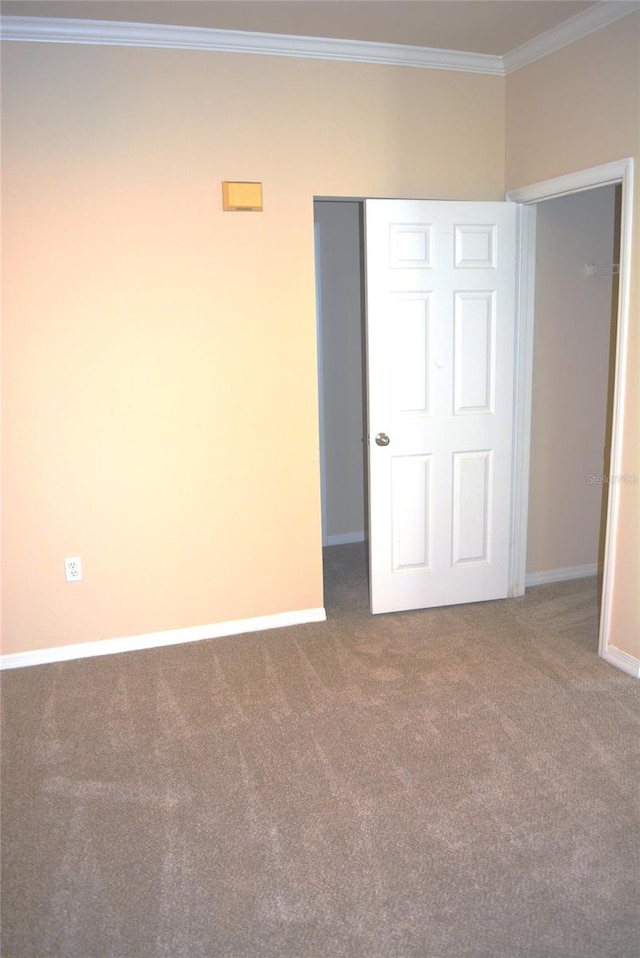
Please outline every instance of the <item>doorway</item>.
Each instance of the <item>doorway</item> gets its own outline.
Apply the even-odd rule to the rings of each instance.
[[[619,263],[620,185],[610,185],[544,201],[537,206],[535,307],[528,534],[527,539],[527,586],[600,574],[603,568],[611,435]]]
[[[364,437],[366,433],[364,388],[363,203],[360,199],[330,200],[314,200],[314,215],[316,246],[316,295],[318,314],[319,398],[321,434],[321,471],[323,547],[364,542],[366,522],[366,485]]]
[[[631,245],[633,214],[633,188],[634,160],[627,158],[509,191],[506,199],[523,204],[521,276],[520,286],[521,308],[524,316],[525,341],[523,345],[523,387],[519,392],[518,420],[522,432],[520,472],[528,478],[530,451],[529,435],[531,391],[529,387],[533,362],[533,335],[536,215],[538,203],[614,184],[620,186],[620,222],[616,229],[616,241],[619,245],[619,269],[615,341],[612,345],[612,408],[610,420],[610,450],[607,473],[609,478],[606,501],[606,522],[602,578],[599,642],[599,654],[611,664],[636,677],[640,676],[640,666],[637,659],[616,647],[611,640],[611,623],[621,481],[624,477],[622,469],[622,453],[623,421],[629,329],[631,275]],[[517,516],[513,531],[517,538],[522,535]],[[520,522],[524,524],[525,508],[520,510]],[[527,492],[528,482],[522,481],[523,495]]]
[[[546,581],[543,577],[545,573],[553,573],[552,578],[557,579],[575,577],[579,574],[594,574],[603,557],[602,540],[602,529],[605,523],[598,508],[598,516],[590,533],[592,543],[594,535],[598,544],[595,551],[591,551],[587,561],[572,559],[572,565],[567,565],[567,559],[554,560],[547,556],[547,568],[532,569],[527,579],[527,584]],[[593,460],[593,465],[588,465],[583,480],[588,482],[588,477],[593,477],[590,484],[598,487],[597,492],[601,495],[608,490],[604,478],[607,474],[605,446],[607,441],[603,423],[611,422],[614,390],[608,386],[605,390],[604,406],[609,409],[608,416],[602,416],[603,428],[600,444],[600,455],[597,463]],[[352,203],[352,218],[353,228],[352,239],[355,244],[355,237],[362,245],[362,200],[337,201],[329,199],[317,200],[315,205],[316,211],[322,221],[320,232],[327,221],[331,220],[340,202]],[[602,174],[599,180],[595,175],[594,182],[583,186],[579,190],[574,186],[567,190],[558,189],[556,193],[550,186],[545,196],[543,189],[539,198],[532,199],[527,196],[520,197],[513,194],[508,198],[519,202],[523,199],[531,204],[545,200],[551,203],[565,192],[574,192],[593,189],[612,183],[619,182],[622,177],[608,177]],[[349,542],[361,541],[366,536],[365,513],[363,508],[360,513],[362,520],[360,529],[351,528],[341,531],[334,526],[326,528],[325,545],[336,544],[340,541]],[[319,324],[319,336],[322,340],[321,352],[322,356],[321,381],[321,390],[325,395],[333,390],[331,374],[332,359],[327,353],[327,342],[324,334],[321,317]],[[342,321],[351,323],[351,335],[356,329],[361,337],[362,303],[358,306],[353,304],[357,303],[357,296],[352,298],[352,309],[342,315]],[[319,304],[325,295],[324,291],[331,281],[325,270],[326,262],[321,262],[323,245],[320,237],[318,257],[319,273],[318,282],[322,289],[319,294]],[[350,481],[363,493],[360,501],[364,503],[365,475],[362,455],[358,454],[359,469],[352,471]],[[606,319],[606,330],[600,329],[600,333],[606,333],[606,338],[612,345],[604,350],[605,354],[615,355],[615,336],[609,336],[608,321],[611,315],[611,300],[615,286],[615,279],[610,276],[611,290],[609,306]],[[544,507],[539,501],[539,490],[536,483],[532,483],[531,493],[532,497],[530,511],[530,529],[535,521],[535,515],[540,514]],[[328,423],[325,416],[324,428],[325,442],[323,468],[323,483],[330,482],[329,475],[331,467],[329,444],[326,440],[328,433]],[[614,186],[610,191],[606,200],[609,205],[608,213],[609,219],[615,219],[617,209],[620,205],[621,191]],[[590,255],[590,259],[603,259],[608,261],[589,265],[612,267],[617,260],[616,250],[612,248],[610,254],[606,256],[599,254]],[[525,232],[529,230],[529,239],[534,236],[535,222],[535,211],[532,204],[528,209],[529,216],[525,216]],[[359,425],[358,445],[364,432],[363,421],[363,407],[361,403],[351,417],[352,421],[357,420]],[[359,363],[352,367],[352,379],[362,378],[362,348],[358,352]],[[579,278],[583,284],[588,278],[592,281],[601,279],[603,275],[587,277],[584,271],[589,264],[585,257],[585,261],[582,265],[582,272]],[[352,272],[353,287],[361,296],[362,284],[362,271],[355,278]],[[611,232],[611,243],[614,235],[619,237],[621,226],[619,221]],[[524,471],[528,474],[528,460],[529,456],[528,447],[524,459]],[[525,289],[524,295],[531,297],[531,291],[526,291],[527,279],[525,275],[522,285]],[[552,481],[546,488],[546,495],[553,491]],[[538,380],[542,371],[538,364],[535,374]],[[533,281],[533,273],[528,280],[530,288]],[[356,392],[362,397],[362,385]],[[602,284],[599,284],[599,296],[602,292]],[[521,533],[526,539],[526,527]],[[606,598],[606,588],[604,588],[603,603]],[[533,451],[532,458],[537,457],[537,452]],[[530,257],[533,262],[532,252],[530,248]],[[615,362],[609,367],[613,370]],[[603,378],[607,380],[606,370]],[[596,288],[591,285],[591,292]],[[325,311],[323,303],[321,312]],[[611,509],[610,501],[607,508]],[[600,199],[604,201],[604,194]],[[603,481],[599,482],[601,476]]]

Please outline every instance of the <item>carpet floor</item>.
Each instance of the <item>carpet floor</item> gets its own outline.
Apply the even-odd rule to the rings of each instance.
[[[8,671],[2,678],[2,955],[6,958],[525,958],[637,958],[640,954],[640,684],[597,657],[597,598],[594,578],[540,586],[518,599],[383,616],[368,615],[363,547],[357,545],[326,549],[327,622],[139,652]]]

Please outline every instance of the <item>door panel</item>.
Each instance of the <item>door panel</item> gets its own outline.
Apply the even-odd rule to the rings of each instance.
[[[395,532],[393,540],[393,570],[397,572],[408,569],[428,568],[430,564],[430,542],[431,456],[421,456],[391,457],[393,504],[392,527]],[[406,501],[412,502],[411,513],[406,508]]]
[[[395,333],[392,339],[391,368],[391,403],[394,416],[422,414],[429,415],[429,358],[430,352],[429,297],[404,296],[395,296],[392,307],[395,318]]]
[[[495,325],[495,292],[479,291],[475,292],[455,292],[454,297],[454,414],[461,415],[472,413],[491,413],[494,405]]]
[[[367,332],[367,408],[369,436],[369,551],[371,608],[374,613],[506,597],[508,582],[515,330],[515,204],[369,200],[365,204]],[[390,437],[389,445],[378,445],[373,438],[382,432]]]
[[[490,551],[489,534],[491,525],[489,511],[490,502],[492,454],[490,450],[469,452],[454,452],[453,457],[453,508],[452,525],[453,545],[452,562],[454,566],[467,562],[489,562]]]

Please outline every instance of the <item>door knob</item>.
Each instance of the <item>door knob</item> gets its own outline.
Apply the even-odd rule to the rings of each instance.
[[[383,432],[376,434],[375,441],[378,446],[384,447],[389,445],[390,441],[389,437]]]

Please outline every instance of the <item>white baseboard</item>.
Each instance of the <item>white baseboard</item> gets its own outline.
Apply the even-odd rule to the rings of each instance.
[[[586,577],[595,576],[598,572],[598,564],[591,564],[577,567],[569,567],[532,573],[527,573],[525,579],[525,585],[528,587]]]
[[[0,670],[60,662],[76,659],[159,647],[285,627],[326,620],[325,608],[311,608],[298,611],[281,613],[245,619],[127,637],[108,639],[0,656]]]
[[[602,658],[610,664],[636,678],[640,678],[640,660],[620,650],[613,646],[606,646],[602,654]]]
[[[327,546],[347,544],[359,542],[364,542],[365,538],[365,533],[363,531],[340,534],[328,535],[323,542],[323,546]]]

